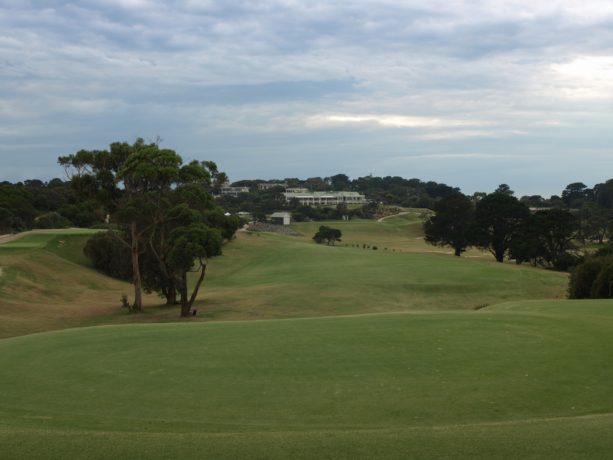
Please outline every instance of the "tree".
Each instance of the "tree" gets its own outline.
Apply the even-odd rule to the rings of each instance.
[[[563,269],[567,268],[569,257],[568,251],[573,248],[572,241],[579,227],[577,218],[567,211],[558,209],[542,210],[526,217],[517,230],[509,245],[510,256],[518,262],[529,262],[535,265],[539,264],[548,267]]]
[[[512,240],[524,219],[530,214],[528,208],[514,197],[504,193],[492,193],[483,198],[476,204],[474,225],[472,234],[473,241],[476,246],[490,251],[498,262],[503,262]]]
[[[510,186],[504,183],[498,186],[494,193],[499,193],[511,196],[514,195],[514,191],[512,190],[511,190]]]
[[[580,182],[576,182],[568,185],[566,187],[563,191],[561,197],[562,200],[568,208],[580,208],[585,201],[592,198],[593,194],[592,190],[587,187],[584,183]]]
[[[610,231],[613,220],[613,210],[608,208],[604,208],[594,203],[590,203],[588,202],[583,205],[578,214],[580,222],[580,236],[584,242],[586,240],[595,241],[602,245],[605,238]]]
[[[597,184],[594,188],[594,194],[596,202],[601,206],[607,208],[613,208],[613,178],[603,183]]]
[[[340,230],[336,229],[326,226],[320,226],[318,231],[313,237],[314,241],[319,244],[323,243],[324,241],[329,245],[333,245],[337,241],[341,241],[342,234]]]
[[[147,144],[139,138],[134,144],[112,143],[109,151],[80,151],[73,155],[60,157],[59,161],[72,176],[73,186],[82,191],[83,195],[93,197],[106,208],[120,227],[120,231],[112,233],[130,250],[132,280],[135,294],[133,311],[142,311],[142,289],[159,292],[166,297],[168,303],[175,303],[178,286],[182,295],[186,293],[186,284],[176,274],[176,267],[171,264],[171,252],[181,254],[183,267],[187,264],[188,248],[194,249],[192,262],[196,259],[202,260],[202,249],[197,245],[185,245],[180,238],[172,237],[179,228],[205,224],[206,213],[216,209],[211,196],[211,176],[223,177],[213,162],[192,162],[184,165],[180,156],[173,150],[160,148],[157,144]],[[182,304],[194,303],[182,296]],[[180,251],[173,246],[175,242],[184,248]],[[226,234],[230,237],[231,230],[227,229]],[[218,254],[214,250],[209,256]]]
[[[469,198],[462,194],[457,194],[444,198],[437,202],[434,209],[436,214],[424,223],[425,241],[431,244],[442,246],[451,246],[454,250],[455,256],[460,256],[471,243],[470,234],[474,218],[474,207],[472,202]]]
[[[170,234],[170,248],[168,260],[175,282],[180,294],[181,304],[181,316],[188,316],[205,276],[208,259],[221,254],[222,240],[221,234],[217,229],[212,229],[201,223],[196,223],[186,227],[179,227]],[[186,274],[191,271],[199,272],[198,277],[190,296],[188,290],[188,279]]]
[[[333,190],[338,191],[344,191],[351,190],[351,181],[347,175],[343,174],[338,174],[330,177],[329,180],[330,184]]]

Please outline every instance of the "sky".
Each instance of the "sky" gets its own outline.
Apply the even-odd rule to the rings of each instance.
[[[106,149],[111,142],[162,139],[162,146],[176,150],[186,160],[213,160],[232,180],[327,176],[342,173],[354,178],[370,174],[432,180],[460,187],[463,192],[492,191],[501,183],[509,184],[516,194],[559,194],[568,183],[580,181],[590,186],[613,177],[613,0],[436,0],[422,1],[380,0],[263,0],[259,1],[133,0],[0,0],[0,180],[64,177],[56,158],[83,149]]]

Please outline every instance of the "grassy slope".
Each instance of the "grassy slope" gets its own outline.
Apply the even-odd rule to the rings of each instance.
[[[0,403],[0,444],[10,459],[45,451],[46,458],[78,457],[203,458],[404,458],[408,456],[456,458],[608,458],[613,444],[613,394],[609,391],[613,375],[610,359],[613,350],[613,311],[600,301],[569,304],[563,301],[532,309],[522,303],[473,312],[371,315],[354,317],[248,322],[115,326],[40,334],[0,340],[0,386],[3,396]],[[581,316],[571,313],[581,307]]]
[[[419,223],[415,215],[406,215],[381,222],[361,221],[342,223],[344,234],[379,245],[382,249],[376,251],[343,246],[333,247],[315,245],[308,236],[290,237],[267,234],[240,234],[237,240],[226,246],[223,257],[212,259],[197,305],[200,320],[280,318],[416,310],[472,309],[510,300],[564,297],[567,275],[521,266],[494,263],[492,257],[471,259],[426,252],[434,249],[418,239]],[[118,308],[121,293],[132,294],[129,284],[109,279],[89,269],[80,249],[87,235],[35,234],[0,247],[0,265],[5,266],[0,282],[0,298],[7,306],[0,310],[0,337],[72,326],[133,321],[172,321],[177,319],[177,309],[160,306],[160,299],[153,295],[146,299],[147,313],[136,317],[123,315]],[[313,223],[297,226],[306,235]],[[395,243],[399,249],[392,252],[392,244],[384,245],[385,241]]]
[[[199,310],[208,318],[233,319],[308,316],[415,310],[472,309],[513,299],[563,298],[568,278],[563,274],[508,264],[498,264],[489,259],[469,259],[429,253],[377,251],[340,246],[336,247],[322,246],[297,239],[267,234],[255,235],[245,234],[225,249],[227,256],[213,260]]]
[[[0,338],[55,329],[129,320],[119,309],[121,293],[131,293],[131,285],[101,275],[88,266],[88,262],[82,253],[82,247],[91,231],[60,230],[56,233],[52,232],[30,234],[18,240],[0,245],[0,264],[3,268],[0,278]],[[149,298],[150,302],[157,300]]]

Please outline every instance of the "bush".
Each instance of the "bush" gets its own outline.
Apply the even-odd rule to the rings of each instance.
[[[607,274],[600,276],[601,272],[605,271],[608,267],[613,267],[613,257],[593,257],[578,265],[573,271],[570,278],[569,287],[569,298],[573,299],[596,298],[600,297],[605,291],[608,293],[609,285],[605,286]]]
[[[65,228],[70,227],[71,223],[70,221],[58,213],[56,212],[50,212],[37,217],[34,221],[34,227],[40,229]]]
[[[84,248],[84,253],[91,261],[94,268],[101,271],[109,276],[120,279],[127,280],[132,279],[131,253],[129,248],[116,237],[112,231],[98,233],[89,238]]]
[[[604,265],[598,274],[592,286],[591,295],[592,298],[613,298],[613,261],[611,263]]]
[[[325,226],[320,226],[318,231],[312,238],[317,244],[321,244],[325,241],[328,245],[332,244],[333,246],[336,241],[341,241],[342,234],[340,230]]]

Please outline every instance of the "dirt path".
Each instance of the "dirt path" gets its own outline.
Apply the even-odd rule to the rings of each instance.
[[[25,231],[27,232],[23,232],[14,234],[10,234],[0,235],[0,244],[1,244],[13,241],[22,237],[28,234],[32,233],[32,231]]]
[[[377,222],[381,222],[389,218],[397,217],[399,216],[413,213],[413,211],[404,211],[399,213],[383,217],[378,219]]]
[[[0,235],[0,244],[7,243],[19,239],[23,237],[31,234],[42,233],[57,233],[63,230],[71,230],[72,228],[68,229],[43,229],[31,230],[14,234],[10,234]]]

